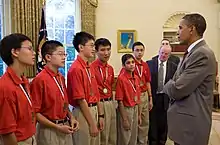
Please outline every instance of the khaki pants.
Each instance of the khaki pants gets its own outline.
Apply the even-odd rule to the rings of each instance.
[[[37,133],[36,137],[37,141],[37,145],[73,145],[72,136],[72,134],[66,134],[59,131],[53,128],[49,128],[43,125],[38,123],[37,126]],[[69,125],[68,121],[67,123],[66,121],[65,125]],[[58,124],[61,125],[63,124]]]
[[[126,112],[128,116],[128,120],[131,126],[131,129],[129,130],[128,131],[123,128],[123,121],[120,115],[120,113],[118,113],[118,125],[117,123],[118,131],[118,135],[117,144],[120,145],[136,145],[137,143],[138,124],[138,107],[137,105],[133,107],[124,107],[125,111]]]
[[[138,143],[136,144],[141,145],[147,145],[148,138],[149,122],[149,115],[148,102],[149,104],[148,100],[148,96],[147,92],[143,92],[142,94],[141,92],[141,104],[139,104],[142,110],[141,114],[142,122],[140,126],[139,124],[138,131]]]
[[[100,103],[104,106],[103,107],[105,116],[104,129],[101,133],[101,145],[116,145],[117,138],[116,121],[116,112],[115,105],[113,101],[105,101]]]
[[[37,145],[36,142],[35,136],[33,136],[23,141],[18,142],[18,145]]]
[[[79,131],[77,131],[77,132],[73,134],[74,145],[100,145],[100,135],[96,136],[97,137],[92,137],[90,136],[89,127],[87,122],[83,114],[80,109],[81,108],[75,108],[72,112],[76,119],[79,123]],[[97,124],[98,126],[98,113],[97,106],[93,106],[95,107],[89,107],[90,109],[90,111],[94,120]]]
[[[18,142],[18,145],[37,145],[36,142],[35,136],[33,136],[23,141]],[[2,136],[0,136],[0,145],[5,145],[3,143]]]
[[[1,134],[0,137],[0,145],[3,145],[3,142]]]

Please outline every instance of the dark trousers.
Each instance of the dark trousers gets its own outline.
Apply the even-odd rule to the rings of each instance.
[[[149,122],[150,120],[149,132],[148,136],[149,140],[149,145],[165,145],[167,140],[167,134],[168,130],[167,121],[167,111],[169,103],[169,99],[167,95],[163,94],[158,94],[154,96],[153,100],[153,106],[154,104],[152,111],[151,109],[149,116],[150,114]]]

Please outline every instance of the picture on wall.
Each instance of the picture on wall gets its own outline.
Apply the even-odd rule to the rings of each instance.
[[[137,34],[136,30],[118,30],[117,35],[117,41],[118,53],[131,53],[132,51],[132,47],[133,43],[137,40]]]

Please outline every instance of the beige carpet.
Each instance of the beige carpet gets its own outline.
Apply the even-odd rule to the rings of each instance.
[[[216,120],[220,121],[220,113],[218,112],[213,112],[212,115],[212,120]]]

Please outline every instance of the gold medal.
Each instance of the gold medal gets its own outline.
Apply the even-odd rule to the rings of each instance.
[[[63,110],[65,111],[68,110],[68,103],[65,102],[63,106]]]
[[[135,102],[137,102],[137,96],[135,96],[134,99]]]
[[[103,91],[104,94],[107,94],[108,92],[107,88],[104,88]]]
[[[143,81],[140,81],[140,86],[143,86],[144,85]]]

